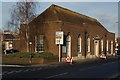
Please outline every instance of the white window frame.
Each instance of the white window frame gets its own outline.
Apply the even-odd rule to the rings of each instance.
[[[108,42],[109,42],[107,39],[107,45],[106,49],[107,47],[106,51],[108,52],[108,48],[109,44]]]
[[[82,53],[81,52],[82,40],[81,36],[79,36],[78,39],[78,53]]]
[[[103,38],[101,41],[101,50],[103,53]]]
[[[44,35],[38,35],[40,36],[36,36],[36,52],[44,52]]]
[[[66,39],[66,50],[67,56],[70,56],[71,58],[71,36],[69,34]]]
[[[113,41],[111,41],[111,54],[113,54]]]
[[[86,45],[88,46],[88,50],[86,51],[90,52],[90,38],[88,36],[87,41],[88,44]]]

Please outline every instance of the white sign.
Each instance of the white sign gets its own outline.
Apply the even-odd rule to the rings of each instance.
[[[61,44],[62,46],[63,42],[63,32],[61,31],[57,31],[56,33],[55,40],[56,44]]]

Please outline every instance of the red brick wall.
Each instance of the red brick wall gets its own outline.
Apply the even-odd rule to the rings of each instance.
[[[88,37],[89,36],[91,40],[91,53],[89,54],[94,54],[94,40],[93,38],[98,35],[100,40],[103,39],[104,47],[104,51],[106,51],[106,40],[109,39],[109,41],[111,40],[115,41],[114,40],[115,35],[108,32],[97,20],[81,15],[80,15],[77,13],[75,13],[66,9],[60,8],[57,7],[57,11],[55,7],[50,7],[50,8],[46,10],[40,15],[32,21],[31,21],[29,25],[30,27],[30,41],[32,41],[32,52],[35,52],[35,36],[38,35],[44,35],[44,45],[45,51],[48,51],[54,53],[54,55],[58,55],[58,47],[55,43],[55,32],[58,31],[62,30],[64,33],[64,35],[67,35],[68,32],[70,32],[70,35],[72,39],[71,46],[72,56],[77,56],[78,52],[77,50],[78,46],[77,47],[78,41],[78,35],[80,34],[82,38],[82,55],[86,54],[85,53],[85,31],[87,31],[87,33],[86,37]],[[22,31],[23,29],[23,35],[21,32],[20,38],[21,36],[20,45],[20,51],[26,51],[26,44],[24,39],[22,39],[22,36],[25,36],[24,30],[25,30],[23,26]],[[100,51],[99,52],[101,51],[101,44],[99,44]],[[64,17],[62,16],[63,14],[64,16]],[[86,19],[81,19],[84,18]],[[58,13],[59,12],[61,13]],[[84,23],[86,24],[83,24]]]

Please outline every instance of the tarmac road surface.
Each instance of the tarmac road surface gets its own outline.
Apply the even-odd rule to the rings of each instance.
[[[20,79],[21,80],[21,79],[36,80],[41,80],[41,79],[43,80],[57,78],[61,78],[59,79],[66,78],[76,78],[87,79],[91,78],[96,79],[109,79],[114,78],[120,74],[120,61],[119,59],[115,59],[113,60],[101,60],[90,62],[82,63],[82,64],[78,62],[79,63],[71,64],[73,65],[68,64],[64,66],[50,67],[44,67],[46,68],[40,67],[3,67],[3,72],[2,74],[3,78],[1,79],[5,80],[3,79],[7,80],[6,79],[12,80],[14,79],[16,80]]]

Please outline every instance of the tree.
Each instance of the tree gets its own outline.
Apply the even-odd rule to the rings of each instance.
[[[4,34],[3,33],[3,29],[1,27],[0,29],[0,35]]]
[[[7,21],[5,26],[4,29],[4,30],[15,31],[15,28],[11,25],[11,21]]]
[[[25,41],[27,48],[27,52],[29,52],[29,23],[35,16],[35,11],[36,13],[35,9],[37,5],[37,3],[35,2],[31,2],[27,0],[24,1],[26,2],[17,2],[13,9],[11,13],[11,20],[10,25],[11,25],[16,28],[19,29],[19,25],[21,24],[25,24],[26,28],[25,33],[25,37],[23,38]]]

